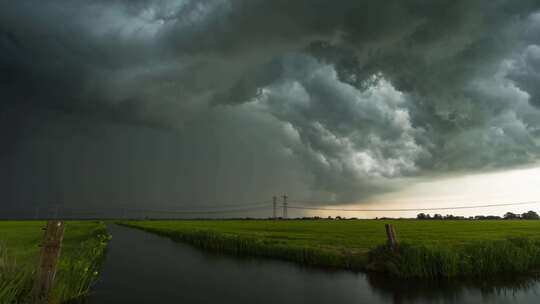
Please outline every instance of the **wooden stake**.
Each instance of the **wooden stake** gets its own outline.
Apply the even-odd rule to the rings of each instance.
[[[33,290],[34,303],[48,303],[51,290],[53,286],[59,255],[60,257],[61,246],[64,234],[64,224],[62,221],[54,220],[52,221],[48,221],[45,229],[45,233],[41,249],[40,263],[37,271],[37,275]]]
[[[396,252],[398,248],[398,244],[394,228],[392,224],[386,224],[385,227],[386,228],[387,240],[389,246],[392,251]]]

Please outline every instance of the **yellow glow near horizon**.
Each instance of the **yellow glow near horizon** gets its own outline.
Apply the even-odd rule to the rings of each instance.
[[[531,210],[540,211],[540,166],[532,168],[518,169],[508,171],[478,174],[471,174],[457,177],[437,178],[418,182],[395,192],[379,195],[371,198],[367,201],[357,204],[335,206],[331,208],[357,209],[397,209],[430,208],[479,205],[538,201],[539,203],[513,206],[503,206],[483,208],[450,210],[426,211],[408,211],[390,212],[386,211],[370,212],[310,211],[308,216],[338,216],[367,218],[382,217],[414,217],[421,212],[432,214],[436,213],[468,216],[481,215],[502,215],[507,212],[521,213]]]

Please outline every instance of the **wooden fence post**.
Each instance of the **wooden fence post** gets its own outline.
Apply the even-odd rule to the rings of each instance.
[[[387,239],[388,244],[390,248],[393,252],[396,252],[398,248],[398,241],[397,241],[395,232],[394,228],[392,224],[385,224]]]
[[[48,303],[51,289],[52,289],[56,272],[56,268],[60,254],[62,241],[64,234],[64,225],[63,221],[53,220],[47,222],[44,238],[41,247],[40,263],[37,270],[37,274],[33,289],[33,293],[34,303]]]

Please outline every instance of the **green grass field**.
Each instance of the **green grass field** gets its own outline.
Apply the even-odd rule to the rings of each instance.
[[[439,221],[395,220],[391,221],[377,220],[320,220],[316,221],[298,220],[277,221],[265,220],[239,221],[235,220],[217,220],[215,221],[139,221],[123,222],[127,225],[163,235],[213,251],[280,258],[307,264],[364,270],[373,258],[369,252],[383,254],[378,246],[384,245],[386,241],[384,225],[388,223],[394,224],[399,242],[411,245],[416,251],[403,252],[397,262],[399,270],[393,272],[405,272],[406,266],[420,267],[422,263],[457,263],[461,260],[472,259],[477,250],[484,250],[487,256],[494,257],[492,263],[504,263],[501,257],[515,258],[515,254],[521,254],[527,260],[532,253],[497,253],[517,246],[507,244],[509,238],[526,240],[540,249],[540,221],[505,221]],[[472,272],[472,270],[439,269],[425,269],[420,275],[409,269],[411,276],[436,276],[440,271],[443,275],[458,274]],[[476,263],[486,263],[486,261],[468,261],[469,265],[454,265],[442,267],[477,268]],[[523,267],[532,268],[534,263],[528,261]]]
[[[52,297],[54,304],[78,298],[85,295],[91,285],[97,278],[101,261],[103,257],[109,237],[105,224],[101,222],[80,221],[78,222],[66,222],[65,232],[55,285],[53,291]],[[27,297],[34,277],[33,273],[38,265],[40,248],[38,246],[41,242],[43,235],[42,229],[46,223],[42,221],[0,221],[0,303],[14,303]]]

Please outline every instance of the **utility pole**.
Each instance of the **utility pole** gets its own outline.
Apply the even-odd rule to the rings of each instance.
[[[277,205],[277,197],[275,196],[273,196],[273,219],[276,219],[277,217],[277,209],[276,211]]]
[[[283,217],[285,220],[288,216],[287,211],[287,207],[288,203],[287,202],[287,197],[288,199],[287,195],[284,194],[282,197],[283,199]]]

